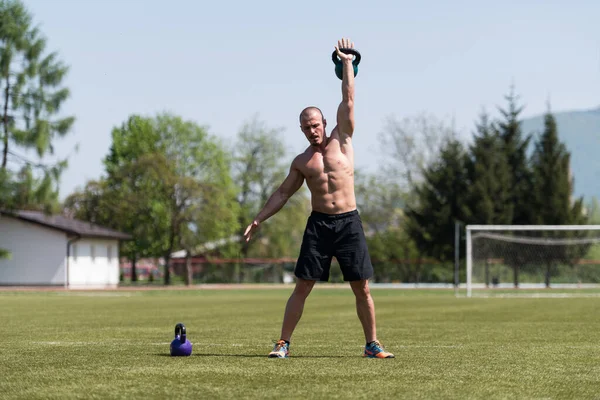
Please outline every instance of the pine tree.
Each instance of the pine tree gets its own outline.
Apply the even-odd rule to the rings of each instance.
[[[535,224],[558,225],[573,225],[585,223],[586,218],[583,212],[583,198],[572,201],[573,185],[570,169],[570,155],[564,144],[560,142],[555,119],[549,109],[544,118],[544,130],[536,142],[532,159],[533,181],[533,188],[532,199],[536,212],[533,220]],[[567,246],[558,248],[546,258],[542,252],[541,260],[533,260],[545,267],[546,286],[550,286],[550,278],[556,263],[572,264],[573,260],[582,256],[587,250],[586,246]],[[549,232],[543,231],[544,236],[565,236],[565,232]],[[571,231],[568,235],[574,235]]]
[[[510,224],[513,219],[513,206],[511,196],[511,181],[510,170],[501,140],[496,134],[487,114],[482,113],[477,124],[473,142],[469,150],[469,157],[466,164],[470,183],[466,195],[465,211],[467,222],[475,224]]]
[[[519,116],[524,108],[517,106],[517,97],[514,92],[514,87],[512,87],[509,95],[505,96],[508,103],[508,109],[499,109],[504,118],[497,126],[497,135],[501,138],[505,154],[509,165],[511,181],[511,202],[513,205],[513,213],[512,224],[531,224],[533,210],[530,202],[533,179],[532,174],[527,155],[527,151],[531,140],[531,135],[527,135],[523,138]]]
[[[582,199],[572,202],[573,184],[570,168],[570,155],[565,146],[559,139],[555,118],[549,110],[544,117],[544,130],[536,142],[532,160],[534,183],[533,195],[536,212],[533,222],[537,224],[559,225],[564,224],[581,224],[585,222],[585,218],[582,212]]]
[[[454,255],[454,232],[456,220],[464,220],[464,197],[468,186],[466,167],[466,153],[462,144],[457,139],[449,139],[443,147],[438,160],[426,168],[423,174],[425,179],[416,189],[416,204],[407,206],[406,214],[407,220],[407,230],[421,253],[443,261],[451,260]]]

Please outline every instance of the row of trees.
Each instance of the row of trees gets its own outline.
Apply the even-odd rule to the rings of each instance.
[[[598,222],[597,199],[584,208],[583,198],[573,199],[573,178],[570,172],[570,154],[560,141],[554,116],[548,108],[542,132],[522,133],[518,100],[512,87],[506,98],[506,106],[499,109],[500,117],[493,119],[484,111],[476,122],[472,138],[468,143],[461,141],[451,126],[423,116],[401,121],[391,120],[386,128],[382,149],[388,156],[384,177],[377,186],[372,182],[363,191],[362,203],[372,205],[366,209],[373,213],[372,194],[381,189],[381,182],[387,182],[386,192],[397,208],[380,207],[377,220],[369,218],[375,234],[370,241],[380,244],[378,255],[388,259],[409,259],[415,256],[420,259],[424,256],[448,263],[453,260],[455,252],[455,224],[534,225],[540,224],[573,225]],[[521,257],[512,264],[515,271],[515,283],[518,283],[518,269],[521,264],[540,260],[525,260]],[[548,259],[545,266],[548,284],[552,263],[558,259]],[[572,262],[571,252],[566,248],[560,259]],[[418,281],[419,262],[412,269]],[[538,232],[537,235],[552,236],[557,232]],[[396,215],[400,218],[386,219],[386,215]],[[378,194],[379,199],[387,198]]]
[[[135,270],[135,261],[143,257],[162,257],[168,265],[171,252],[183,249],[190,254],[203,243],[220,239],[236,238],[281,181],[286,171],[282,157],[284,146],[277,131],[271,130],[255,118],[240,131],[236,143],[230,148],[195,123],[170,114],[161,114],[155,117],[131,116],[124,124],[112,130],[112,146],[104,161],[106,176],[100,180],[88,182],[84,189],[72,194],[65,200],[64,211],[67,215],[130,233],[135,239],[122,245],[122,254],[130,259]],[[283,254],[291,254],[292,245],[301,233],[297,228],[305,216],[308,204],[306,194],[301,194],[292,200],[293,205],[283,210],[271,224],[267,224],[256,239],[266,238],[262,245],[249,247],[238,240],[232,240],[220,250],[224,257],[254,256],[279,257]],[[165,268],[165,282],[170,283],[169,268]]]
[[[421,169],[420,179],[412,184],[412,196],[405,205],[407,231],[419,250],[442,260],[451,260],[454,253],[454,224],[456,220],[464,224],[512,224],[517,225],[540,224],[583,224],[587,222],[582,198],[573,199],[573,180],[570,170],[570,155],[559,139],[556,123],[550,109],[545,115],[543,132],[535,133],[522,133],[519,116],[522,110],[512,89],[507,97],[507,107],[500,109],[501,117],[493,121],[487,113],[482,113],[476,125],[472,140],[467,146],[451,133],[441,135],[437,156]]]

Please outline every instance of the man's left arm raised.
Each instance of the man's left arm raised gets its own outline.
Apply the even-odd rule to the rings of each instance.
[[[354,56],[351,54],[346,54],[340,51],[340,49],[345,48],[353,49],[355,44],[346,38],[342,38],[336,47],[337,54],[343,64],[342,95],[342,100],[337,111],[337,123],[340,136],[352,137],[354,130],[354,68],[352,63]]]

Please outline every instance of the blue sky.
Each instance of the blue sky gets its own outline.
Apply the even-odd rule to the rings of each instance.
[[[594,108],[600,104],[600,1],[466,1],[354,1],[334,2],[314,1],[290,2],[257,0],[252,2],[175,0],[169,2],[152,0],[23,0],[48,40],[48,48],[58,52],[71,69],[65,83],[73,93],[62,112],[78,118],[69,137],[55,142],[58,156],[70,155],[70,165],[61,180],[61,198],[103,173],[102,160],[110,147],[110,131],[135,113],[151,116],[166,110],[208,127],[209,132],[230,143],[244,122],[256,115],[271,127],[282,128],[289,159],[308,145],[298,127],[298,112],[307,105],[319,105],[332,125],[340,98],[340,82],[335,76],[330,57],[338,38],[350,36],[363,56],[356,84],[356,165],[360,168],[375,168],[380,161],[378,140],[389,117],[401,118],[427,112],[441,119],[453,119],[465,138],[471,134],[473,122],[483,107],[493,113],[513,83],[525,106],[524,117],[544,112],[549,97],[554,111]]]

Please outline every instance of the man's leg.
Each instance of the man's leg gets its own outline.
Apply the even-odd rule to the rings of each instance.
[[[368,285],[368,280],[360,280],[358,281],[351,281],[350,285],[355,295],[357,314],[362,325],[366,341],[366,343],[371,343],[377,339],[376,330],[376,323],[374,303]]]
[[[270,358],[287,358],[289,354],[289,343],[292,335],[303,313],[305,301],[317,280],[328,276],[331,259],[327,246],[327,232],[329,228],[322,220],[322,216],[317,215],[314,211],[308,219],[302,242],[300,253],[294,271],[297,281],[293,292],[287,302],[283,320],[280,338],[273,350],[269,355]]]
[[[316,281],[312,280],[307,280],[298,278],[293,292],[288,300],[285,310],[280,340],[281,339],[289,342],[294,331],[302,315],[305,302],[306,299],[310,293]]]
[[[305,302],[306,299],[310,293],[316,281],[314,280],[307,280],[298,278],[295,288],[287,303],[284,315],[280,339],[276,342],[274,347],[267,357],[272,358],[287,358],[289,355],[289,345],[292,334],[296,327],[302,315]]]
[[[366,342],[364,356],[370,358],[394,358],[393,354],[386,351],[381,343],[377,340],[375,314],[374,302],[371,296],[367,280],[360,280],[358,281],[351,281],[350,284],[356,298],[356,303],[357,313],[364,331]]]

